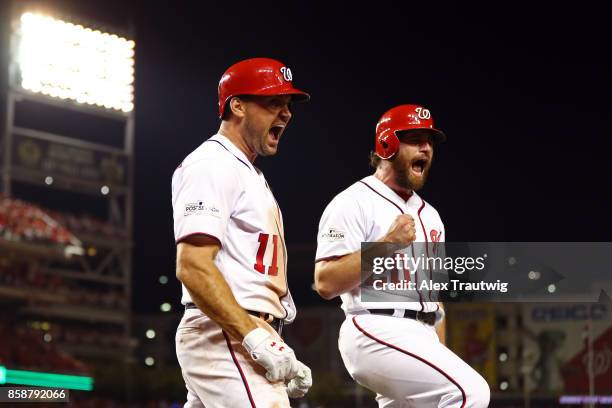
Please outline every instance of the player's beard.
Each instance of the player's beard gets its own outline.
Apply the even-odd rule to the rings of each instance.
[[[251,149],[253,149],[258,156],[270,156],[276,154],[277,149],[270,146],[267,143],[269,129],[256,123],[247,116],[246,116],[244,120],[244,125],[246,133],[247,134]]]
[[[422,176],[413,176],[410,171],[411,163],[409,160],[403,158],[398,155],[391,161],[395,176],[395,182],[398,186],[413,191],[419,191],[424,187],[429,173],[431,163],[430,161],[423,170]]]

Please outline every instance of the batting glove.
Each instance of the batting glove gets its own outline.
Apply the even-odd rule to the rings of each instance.
[[[310,368],[304,364],[299,361],[298,362],[299,367],[297,376],[290,380],[287,386],[287,393],[290,398],[299,398],[304,397],[312,385],[312,377]]]
[[[292,379],[297,375],[299,366],[294,351],[281,340],[276,338],[263,328],[256,328],[247,334],[244,338],[242,344],[249,353],[253,360],[255,361],[266,369],[266,378],[271,382],[283,381]]]

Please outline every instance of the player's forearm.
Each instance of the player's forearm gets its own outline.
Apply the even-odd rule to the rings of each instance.
[[[194,303],[210,318],[218,324],[235,339],[242,341],[243,337],[256,327],[256,325],[242,307],[238,304],[226,282],[219,271],[208,270],[210,271],[199,271],[196,273],[189,273],[193,277],[182,280],[190,294]]]
[[[362,271],[361,264],[361,259],[372,259],[378,256],[385,256],[387,249],[384,245],[378,245],[376,244],[365,247],[364,252],[360,251],[356,251],[351,254],[336,258],[320,261],[315,264],[315,286],[319,294],[323,298],[328,300],[354,289],[364,280],[368,278],[372,273],[372,268],[370,267]],[[384,238],[376,242],[385,243]]]
[[[183,259],[179,257],[177,263],[177,277],[186,287],[193,301],[201,311],[214,321],[231,336],[240,341],[251,331],[257,327],[245,310],[238,304],[222,274],[212,262],[194,262],[189,259]]]
[[[357,251],[353,253],[336,259],[319,261],[315,265],[315,287],[320,296],[329,300],[358,286],[361,281],[361,251]]]
[[[361,262],[362,258],[367,259],[371,259],[377,256],[385,256],[386,247],[381,245],[371,245],[365,249],[365,254],[360,250],[344,256],[327,260],[321,260],[315,264],[315,286],[318,293],[324,298],[329,300],[344,293],[348,292],[355,288],[372,274],[372,268],[366,268],[363,272]],[[382,239],[378,242],[384,242]]]

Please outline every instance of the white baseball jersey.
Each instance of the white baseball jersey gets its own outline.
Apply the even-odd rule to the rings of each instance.
[[[360,296],[373,290],[356,288],[350,292],[342,294],[343,307],[347,316],[340,329],[338,343],[341,356],[349,374],[360,384],[376,393],[379,408],[396,407],[484,408],[488,406],[490,392],[486,381],[474,370],[440,342],[434,327],[413,319],[399,318],[405,309],[430,312],[435,311],[439,321],[444,313],[435,302],[428,301],[429,291],[411,292],[417,300],[390,302],[363,302]],[[357,182],[336,196],[326,208],[320,222],[316,259],[319,261],[349,254],[361,249],[361,242],[374,242],[383,237],[399,214],[409,214],[415,221],[416,243],[444,242],[444,226],[436,210],[415,193],[406,201],[373,175]],[[435,256],[443,257],[443,245],[413,245],[407,249],[433,251]],[[414,282],[429,278],[427,271],[417,269],[410,273],[409,280]],[[363,309],[396,309],[395,317],[372,314]]]
[[[372,175],[355,183],[337,195],[326,208],[320,220],[316,261],[328,259],[349,254],[361,249],[361,242],[375,242],[385,235],[399,214],[410,214],[415,222],[416,242],[430,243],[435,242],[444,242],[444,226],[437,211],[414,192],[407,201],[403,199],[379,179]],[[413,291],[414,301],[371,301],[365,302],[361,300],[362,290],[358,287],[341,295],[343,309],[347,314],[368,309],[409,309],[427,312],[438,311],[441,317],[443,312],[435,302],[431,302],[431,293],[424,291]],[[409,280],[419,285],[422,280],[430,278],[429,272],[418,269],[410,274]],[[372,289],[368,288],[368,294],[376,296]]]
[[[202,234],[215,238],[222,246],[214,261],[226,280],[240,306],[245,309],[268,313],[290,322],[295,318],[296,310],[287,285],[286,269],[287,253],[284,239],[282,213],[263,175],[230,140],[220,134],[216,134],[187,156],[174,173],[172,180],[172,200],[174,220],[174,232],[176,244],[190,235]],[[192,302],[189,293],[183,285],[182,292],[182,304]]]

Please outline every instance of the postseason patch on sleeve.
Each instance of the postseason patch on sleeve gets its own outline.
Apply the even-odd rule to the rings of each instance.
[[[198,215],[211,216],[217,218],[221,218],[221,213],[219,209],[214,204],[210,203],[206,203],[203,201],[195,201],[197,202],[186,203],[185,206],[184,216]]]
[[[345,239],[345,232],[339,229],[333,227],[326,230],[321,234],[321,238],[323,241],[330,242],[335,242],[344,241]]]

